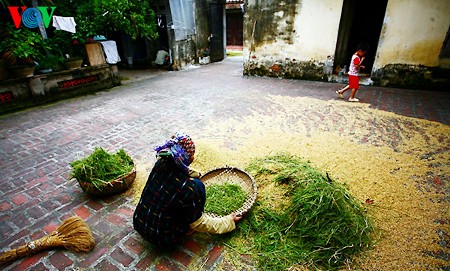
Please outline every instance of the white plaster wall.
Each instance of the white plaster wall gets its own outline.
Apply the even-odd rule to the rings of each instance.
[[[244,59],[249,59],[249,54],[257,55],[259,60],[283,60],[287,58],[294,59],[298,61],[305,61],[324,62],[329,55],[334,55],[338,33],[343,0],[303,0],[298,7],[297,14],[295,18],[294,27],[295,33],[291,33],[293,37],[293,44],[288,44],[282,39],[278,39],[271,43],[267,43],[260,47],[255,48],[255,52],[248,52],[249,45],[246,41],[244,45]],[[278,28],[282,29],[286,23],[284,15],[281,11],[274,15],[279,18],[279,23]],[[254,0],[248,0],[250,7]],[[280,5],[284,2],[280,0]]]
[[[338,34],[341,13],[343,4],[343,0],[323,0],[319,1],[315,0],[303,0],[295,24],[296,33],[294,45],[298,60],[305,61],[311,60],[320,61],[325,61],[328,55],[334,56]]]
[[[415,65],[438,66],[439,55],[445,36],[450,24],[450,0],[389,0],[388,3],[385,18],[374,64],[374,69],[378,69],[388,64],[404,64]]]

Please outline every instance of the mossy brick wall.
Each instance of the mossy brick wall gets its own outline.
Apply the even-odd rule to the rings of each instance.
[[[286,59],[282,61],[278,61],[262,60],[263,61],[251,60],[244,64],[244,75],[261,76],[276,77],[290,79],[297,79],[319,81],[328,81],[328,77],[324,75],[323,70],[323,64],[318,63],[311,61],[298,61],[294,59]]]
[[[390,64],[371,73],[371,77],[375,85],[386,87],[404,88],[411,89],[425,89],[443,91],[450,91],[450,69],[444,69],[437,67],[429,67],[422,65],[392,64]]]

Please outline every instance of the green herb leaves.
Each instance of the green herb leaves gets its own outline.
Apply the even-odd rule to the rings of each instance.
[[[205,212],[213,213],[220,216],[224,216],[229,214],[238,209],[243,205],[247,196],[243,189],[239,185],[227,183],[221,184],[212,184],[206,187],[206,195]]]
[[[96,188],[101,189],[103,186],[116,179],[126,175],[133,169],[134,165],[133,161],[123,149],[121,149],[114,154],[110,154],[100,147],[96,147],[93,153],[84,159],[73,161],[75,162],[70,163],[72,169],[71,172],[71,177],[76,179],[81,182],[88,182],[93,184]]]

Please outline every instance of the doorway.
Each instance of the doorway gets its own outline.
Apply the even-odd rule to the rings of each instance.
[[[157,51],[163,48],[169,49],[170,47],[169,36],[169,32],[167,20],[167,13],[171,13],[165,1],[156,1],[155,5],[152,5],[152,9],[156,12],[156,21],[158,37],[156,40],[151,40],[152,46],[152,52],[155,57],[157,52]]]
[[[352,55],[354,54],[359,43],[364,42],[368,43],[371,48],[365,57],[365,69],[361,70],[361,74],[370,74],[372,70],[374,62],[379,39],[385,15],[387,3],[388,0],[368,1],[348,0],[344,0],[340,22],[334,62],[335,68],[339,65],[342,67],[345,65],[349,65]]]
[[[210,24],[211,28],[210,47],[210,57],[212,62],[220,61],[224,59],[224,50],[225,46],[224,41],[224,4],[220,3],[210,3]]]
[[[164,14],[157,14],[157,21],[158,41],[158,48],[170,48],[169,46],[169,42],[167,26],[167,22],[166,15]]]
[[[226,45],[229,46],[243,46],[243,15],[240,9],[236,11],[234,10],[227,10],[226,17]]]

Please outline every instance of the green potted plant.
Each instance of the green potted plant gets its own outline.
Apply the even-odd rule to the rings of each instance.
[[[63,57],[62,64],[67,69],[73,69],[80,68],[84,60],[86,54],[84,44],[79,43],[75,36],[78,34],[75,34],[63,31],[55,31],[53,35],[49,40],[51,44],[52,49],[51,50],[52,54],[59,55]]]
[[[74,57],[65,58],[64,60],[64,64],[65,68],[70,70],[73,69],[80,68],[82,65],[83,61],[83,57],[74,56]]]
[[[38,66],[38,72],[41,73],[47,73],[56,72],[60,71],[64,69],[63,62],[64,62],[64,58],[60,56],[54,55],[49,55],[44,57],[37,60]]]
[[[13,25],[9,23],[4,23],[0,25],[0,34],[1,38],[0,43],[1,61],[0,65],[11,70],[16,77],[28,77],[33,75],[35,67],[35,60],[43,56],[45,52],[49,47],[40,35],[26,28],[15,29]]]
[[[115,153],[110,153],[100,147],[96,147],[92,153],[88,156],[70,163],[71,168],[70,177],[76,179],[83,190],[90,195],[100,196],[117,194],[126,190],[130,187],[136,175],[136,169],[132,159],[122,148]]]

